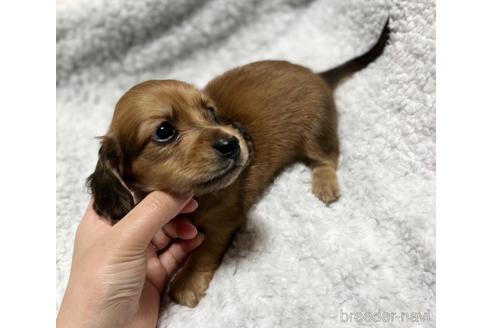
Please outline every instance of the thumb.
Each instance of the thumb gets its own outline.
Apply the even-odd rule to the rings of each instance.
[[[187,204],[190,200],[192,196],[176,196],[166,193],[158,191],[154,191],[148,195],[121,220],[114,227],[114,237],[121,241],[126,245],[133,248],[135,247],[139,250],[145,251],[154,236],[162,227],[176,216]]]

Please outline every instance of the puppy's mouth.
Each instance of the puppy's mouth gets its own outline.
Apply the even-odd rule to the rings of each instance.
[[[201,187],[209,187],[214,185],[217,184],[222,181],[230,175],[239,167],[236,162],[231,162],[227,167],[214,174],[210,177],[199,183],[197,184]]]

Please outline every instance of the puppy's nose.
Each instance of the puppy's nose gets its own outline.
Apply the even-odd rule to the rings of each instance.
[[[240,152],[239,142],[237,138],[233,136],[228,136],[230,137],[225,137],[218,139],[214,145],[213,143],[213,148],[222,156],[229,159],[237,159],[238,156]]]

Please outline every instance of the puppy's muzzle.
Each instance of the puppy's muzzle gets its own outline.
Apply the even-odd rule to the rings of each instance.
[[[240,148],[239,141],[236,137],[232,136],[226,136],[228,137],[223,137],[216,141],[213,145],[213,147],[216,151],[221,157],[226,159],[237,160],[240,154]]]

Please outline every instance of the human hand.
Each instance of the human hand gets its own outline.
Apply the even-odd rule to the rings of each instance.
[[[80,223],[76,233],[71,273],[57,319],[57,327],[155,327],[157,322],[161,294],[172,275],[185,260],[191,251],[201,244],[203,237],[189,221],[181,217],[174,218],[180,213],[189,213],[197,209],[197,202],[190,197],[175,197],[162,192],[152,192],[121,220],[113,226],[96,214],[90,203]],[[160,254],[158,251],[166,248],[172,239],[180,238]]]

